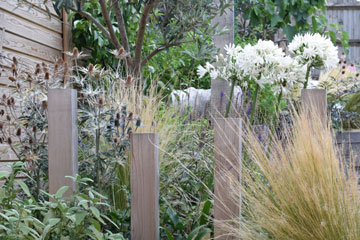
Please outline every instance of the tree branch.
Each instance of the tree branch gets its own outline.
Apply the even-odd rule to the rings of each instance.
[[[106,4],[104,0],[99,0],[99,1],[101,8],[102,14],[104,18],[105,23],[109,31],[110,39],[116,48],[118,49],[122,47],[119,41],[116,36],[115,32],[112,25],[108,10],[107,9]]]
[[[145,6],[142,14],[141,17],[137,34],[137,38],[135,48],[135,53],[134,62],[133,64],[135,68],[135,71],[140,71],[141,63],[140,64],[141,59],[143,43],[144,38],[145,34],[147,19],[149,14],[156,4],[158,0],[150,0]]]
[[[126,30],[123,16],[119,5],[118,0],[113,0],[113,3],[115,12],[116,20],[117,18],[118,27],[120,34],[121,42],[126,52],[129,52],[128,38]]]
[[[178,46],[185,43],[194,42],[192,41],[181,41],[183,42],[178,42],[161,46],[152,51],[146,58],[145,57],[141,63],[141,67],[145,66],[150,59],[160,52],[171,47]]]
[[[105,35],[110,41],[111,39],[111,37],[109,33],[102,24],[99,23],[93,16],[86,12],[83,12],[81,9],[80,11],[73,8],[68,8],[72,11],[77,13],[86,18],[95,24]]]

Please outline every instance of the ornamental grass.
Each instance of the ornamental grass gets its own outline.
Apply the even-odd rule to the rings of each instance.
[[[243,161],[241,184],[236,179],[230,178],[233,182],[233,193],[234,199],[241,194],[242,198],[241,210],[242,214],[240,220],[235,219],[231,222],[218,222],[222,228],[227,230],[238,239],[251,240],[267,239],[286,240],[356,240],[360,239],[360,202],[358,188],[358,181],[354,167],[353,160],[343,160],[342,150],[336,146],[333,132],[329,126],[324,126],[316,115],[311,115],[303,113],[293,115],[294,120],[293,125],[286,130],[286,138],[280,140],[272,135],[271,143],[266,149],[255,134],[246,134],[244,138],[248,160]]]

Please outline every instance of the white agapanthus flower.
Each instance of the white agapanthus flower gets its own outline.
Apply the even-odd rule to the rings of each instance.
[[[329,38],[318,33],[308,33],[304,35],[297,34],[294,38],[288,47],[290,52],[291,52],[300,64],[306,65],[310,67],[321,67],[323,66],[327,69],[336,68],[339,61],[338,54],[338,48],[335,46],[333,44]]]
[[[274,79],[274,85],[275,85],[273,89],[275,93],[280,93],[280,91],[283,95],[287,95],[298,83],[303,83],[305,80],[306,70],[306,66],[301,64],[295,59],[292,58],[288,56],[284,56],[284,57],[278,59],[278,62],[276,67],[275,68],[274,76],[273,81]]]
[[[284,54],[281,48],[280,48],[271,41],[265,40],[259,40],[257,44],[253,45],[253,46],[249,44],[245,46],[243,50],[236,60],[236,64],[244,76],[248,76],[250,79],[254,80],[258,83],[261,88],[264,84],[269,83],[271,84],[275,68],[278,62],[278,59],[284,57]]]

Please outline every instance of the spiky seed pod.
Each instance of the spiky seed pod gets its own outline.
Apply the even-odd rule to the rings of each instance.
[[[84,98],[85,97],[84,93],[80,93],[80,98]]]
[[[116,116],[117,119],[120,119],[121,117],[120,113],[117,113]]]
[[[88,71],[90,75],[91,75],[94,69],[94,65],[92,64],[90,64],[88,68]]]
[[[118,143],[118,138],[114,138],[114,143]]]
[[[44,73],[48,72],[48,68],[46,63],[42,62],[43,72],[46,72]]]
[[[115,119],[114,123],[115,127],[119,127],[120,126],[120,122],[119,119]]]
[[[129,121],[130,120],[133,120],[133,112],[130,112],[128,116]]]
[[[104,102],[103,98],[100,98],[99,101],[99,105],[103,105],[104,103]]]
[[[345,69],[346,67],[347,66],[342,66],[342,69]]]
[[[9,137],[7,138],[7,142],[10,146],[12,144],[12,140],[11,137]]]
[[[339,63],[340,64],[343,62],[340,60]]]
[[[32,129],[35,134],[37,130],[37,129],[36,125],[35,127],[34,125]]]
[[[46,100],[43,100],[42,103],[42,107],[43,109],[47,109],[48,104]]]
[[[1,136],[0,139],[0,144],[3,144],[4,140]]]
[[[344,63],[345,64],[348,62],[345,60]]]
[[[49,72],[46,72],[44,78],[45,80],[49,80],[50,79],[50,75]]]
[[[14,66],[18,66],[18,61],[16,57],[14,55],[13,59],[13,63],[16,65]]]
[[[0,122],[0,130],[2,130],[4,125],[4,123],[2,122]]]
[[[54,72],[56,73],[58,71],[59,65],[56,63],[54,67]]]
[[[11,99],[9,99],[11,98],[7,99],[7,105],[10,106],[11,106]]]
[[[358,74],[357,72],[356,77],[359,77],[359,73]]]
[[[41,69],[40,64],[36,64],[35,73],[33,74],[38,75],[41,71]]]
[[[24,150],[26,151],[30,148],[28,146],[24,146]]]
[[[124,48],[120,48],[117,53],[117,57],[120,58],[121,58],[123,53],[124,53]]]
[[[30,136],[29,140],[29,144],[32,145],[33,144],[33,140]]]
[[[74,47],[73,50],[72,55],[76,58],[78,58],[79,54],[79,51],[77,47]]]
[[[136,125],[135,123],[136,127],[140,127],[141,125],[141,119],[138,117],[136,120]]]
[[[17,69],[15,64],[12,64],[12,72],[14,76],[17,76]]]
[[[10,101],[10,102],[12,106],[15,102],[15,99],[12,97],[11,96]]]
[[[8,114],[6,117],[7,121],[10,121],[11,119],[11,118]]]
[[[16,78],[12,76],[9,76],[8,79],[12,82],[16,82]]]
[[[128,75],[125,83],[128,88],[130,86],[132,82],[132,76],[130,75]]]
[[[351,64],[351,67],[354,67],[354,64]]]
[[[56,63],[56,64],[60,65],[59,66],[63,64],[63,59],[61,58],[59,58]]]
[[[342,71],[342,75],[346,74],[345,73],[345,71]]]
[[[21,128],[18,128],[16,132],[16,136],[20,137],[21,135]]]
[[[7,98],[6,94],[3,94],[2,97],[3,101],[4,100]]]
[[[4,109],[1,109],[0,111],[0,115],[3,116],[5,113]]]

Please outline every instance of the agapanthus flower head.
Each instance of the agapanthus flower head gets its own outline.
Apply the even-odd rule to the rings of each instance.
[[[307,66],[319,68],[324,66],[327,69],[336,68],[339,61],[338,52],[338,48],[333,44],[329,38],[318,33],[307,33],[303,35],[297,34],[289,45],[289,50],[294,56],[300,64],[306,64]]]

